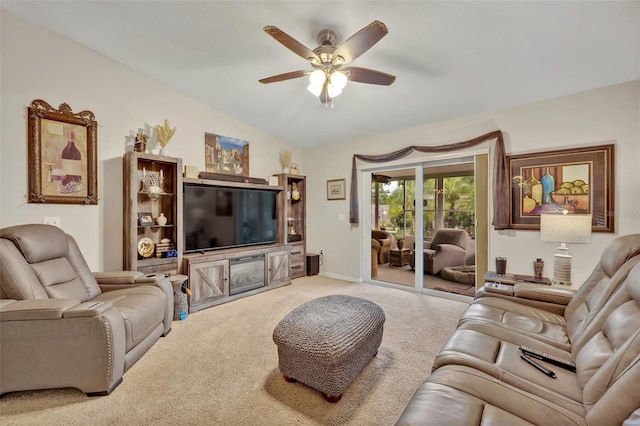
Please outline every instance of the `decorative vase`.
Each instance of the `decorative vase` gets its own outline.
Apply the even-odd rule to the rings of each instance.
[[[551,194],[555,189],[555,180],[554,176],[550,172],[549,167],[546,167],[545,175],[541,177],[540,181],[542,185],[542,204],[550,204],[553,202]]]
[[[535,201],[536,205],[542,205],[542,196],[543,190],[541,182],[534,176],[533,169],[531,169],[531,174],[529,178],[524,182],[524,195],[529,197]]]
[[[397,241],[397,246],[399,250],[402,250],[404,246],[404,242],[402,241]]]
[[[283,167],[282,169],[282,173],[287,174],[289,174],[290,170],[288,167]]]
[[[544,261],[542,261],[539,257],[537,260],[533,262],[534,268],[534,277],[537,279],[542,279],[543,270],[544,266]]]
[[[156,219],[156,223],[161,226],[165,226],[167,224],[167,220],[168,220],[164,214],[165,213],[160,213],[160,214]]]
[[[169,156],[169,151],[167,146],[165,146],[161,148],[159,152],[161,156]]]

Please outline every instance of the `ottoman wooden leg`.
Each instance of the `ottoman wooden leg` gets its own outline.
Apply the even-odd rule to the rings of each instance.
[[[288,375],[283,375],[284,379],[288,382],[293,383],[297,382],[297,380],[295,378],[287,376]]]
[[[343,394],[337,395],[329,395],[325,393],[322,393],[322,395],[326,401],[332,403],[336,403],[341,399],[342,395]]]

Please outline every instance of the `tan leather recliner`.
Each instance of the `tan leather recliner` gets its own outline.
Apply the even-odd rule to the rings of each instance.
[[[122,380],[122,376],[159,338],[170,331],[173,317],[173,293],[170,281],[162,276],[146,276],[139,272],[91,273],[74,239],[55,226],[34,224],[16,226],[0,229],[0,394],[14,391],[68,387],[75,387],[90,395],[108,395]]]

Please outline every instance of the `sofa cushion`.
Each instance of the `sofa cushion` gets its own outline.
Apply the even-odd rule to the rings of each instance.
[[[510,385],[481,372],[464,366],[449,366],[436,370],[415,393],[396,424],[398,426],[421,425],[512,425],[551,424],[555,426],[566,425],[581,425],[586,424],[581,416],[534,395],[522,392]]]

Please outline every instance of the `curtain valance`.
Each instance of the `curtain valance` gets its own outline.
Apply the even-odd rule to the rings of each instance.
[[[357,188],[357,173],[356,160],[377,163],[392,161],[405,157],[415,151],[428,153],[439,152],[447,152],[466,149],[490,140],[495,139],[495,162],[493,204],[494,214],[492,224],[496,230],[507,229],[509,225],[509,198],[510,186],[507,162],[502,131],[497,130],[469,140],[445,145],[433,146],[410,146],[387,154],[371,155],[353,154],[350,193],[350,223],[359,224],[359,212]]]

